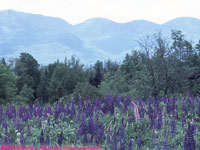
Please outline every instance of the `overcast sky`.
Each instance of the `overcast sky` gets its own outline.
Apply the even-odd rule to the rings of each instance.
[[[0,10],[13,9],[19,11],[41,14],[49,16],[53,16],[62,18],[72,24],[76,24],[86,20],[90,18],[97,17],[102,17],[110,19],[117,22],[126,22],[134,20],[143,19],[155,22],[160,24],[177,17],[191,17],[200,18],[200,0],[0,0]]]

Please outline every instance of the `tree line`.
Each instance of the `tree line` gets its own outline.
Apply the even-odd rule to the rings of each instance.
[[[28,103],[36,101],[46,102],[54,102],[60,100],[72,99],[76,100],[80,98],[93,101],[97,98],[101,97],[109,93],[125,95],[129,95],[135,98],[147,98],[150,94],[153,96],[178,96],[185,95],[189,92],[195,96],[200,94],[200,41],[196,44],[187,40],[181,31],[172,30],[171,35],[171,39],[168,41],[159,33],[152,36],[148,36],[138,41],[140,48],[127,55],[121,63],[119,62],[108,60],[104,62],[98,61],[93,65],[88,67],[80,63],[80,60],[73,56],[69,59],[65,59],[64,62],[57,61],[46,66],[40,66],[35,58],[27,53],[21,53],[19,57],[8,62],[7,63],[3,57],[0,62],[0,103],[16,102],[17,103]]]

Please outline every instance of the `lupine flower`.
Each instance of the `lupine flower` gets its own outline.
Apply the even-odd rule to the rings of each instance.
[[[3,128],[7,129],[8,125],[6,121],[4,119],[2,123]]]
[[[30,136],[32,135],[30,129],[30,125],[28,125],[28,131],[27,135]]]
[[[61,147],[63,140],[63,132],[61,132],[58,139],[58,143]]]
[[[125,141],[125,129],[123,125],[121,125],[120,128],[120,144],[124,143]]]
[[[184,115],[182,115],[182,127],[184,127],[186,122],[186,117],[185,119]]]
[[[76,117],[75,121],[76,125],[80,119],[81,113],[81,111],[80,108]]]
[[[194,117],[193,122],[191,126],[192,130],[192,134],[194,134],[196,131],[196,117],[195,119]]]
[[[163,140],[162,140],[160,149],[163,150],[170,150],[170,146],[168,142],[168,136],[166,131],[166,129],[163,137]]]
[[[23,134],[22,132],[20,139],[20,143],[23,147],[25,144],[25,139]]]
[[[189,122],[188,124],[188,128],[185,136],[184,143],[184,150],[195,150],[196,148],[195,141],[193,136],[191,124]]]
[[[7,136],[5,136],[2,143],[4,145],[9,145],[9,141]]]
[[[132,150],[132,140],[131,138],[128,144],[128,150]]]
[[[72,101],[71,105],[70,118],[71,118],[76,114],[74,106],[74,103]]]
[[[183,113],[185,113],[186,116],[188,113],[187,108],[184,100],[182,104],[182,109],[181,109]]]
[[[45,145],[49,146],[50,144],[50,140],[49,135],[46,136]]]
[[[200,101],[198,104],[198,114],[200,118]]]
[[[136,140],[136,144],[138,148],[139,146],[139,149],[142,145],[141,138],[139,135]]]
[[[104,136],[104,127],[102,122],[99,126],[98,137],[100,139],[104,138],[105,134]]]
[[[171,134],[173,138],[176,131],[176,122],[174,117],[172,117],[171,122]]]
[[[39,128],[43,127],[42,126],[42,123],[40,119],[39,121]]]
[[[123,142],[120,146],[120,150],[125,150],[125,146]]]
[[[94,130],[94,123],[92,118],[91,117],[88,121],[88,132],[89,134],[93,134]]]
[[[87,134],[84,134],[83,141],[83,143],[84,145],[88,143]]]
[[[43,145],[44,145],[44,134],[42,129],[40,137],[40,144]]]
[[[158,114],[158,120],[157,118],[158,124],[158,129],[161,129],[163,125],[163,113],[161,109],[159,109]]]
[[[110,134],[108,134],[106,138],[107,139],[107,143],[110,144],[111,144],[110,138]]]
[[[82,120],[80,126],[78,130],[78,135],[81,136],[85,134],[86,134],[87,128],[85,122],[85,120]]]
[[[137,105],[132,101],[131,103],[133,108],[134,108],[134,113],[136,120],[136,122],[139,122],[140,118]]]
[[[113,140],[112,139],[111,144],[112,148],[110,149],[117,150],[117,137],[116,128],[114,128],[113,135],[112,134]]]

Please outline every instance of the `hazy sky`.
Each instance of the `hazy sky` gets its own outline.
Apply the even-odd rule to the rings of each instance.
[[[72,24],[76,24],[86,20],[87,19],[95,17],[102,17],[110,19],[117,22],[126,22],[140,19],[144,19],[158,23],[163,23],[171,19],[178,17],[193,17],[200,18],[200,0],[0,0],[0,10],[11,9],[26,12],[41,14],[49,16],[53,16],[62,18]]]

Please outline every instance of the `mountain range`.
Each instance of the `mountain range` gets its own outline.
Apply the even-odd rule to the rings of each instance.
[[[37,59],[40,64],[47,64],[52,63],[58,59],[62,61],[66,58],[65,57],[69,58],[73,55],[75,55],[85,64],[92,64],[98,60],[104,61],[108,59],[120,61],[124,58],[125,54],[129,53],[133,50],[138,48],[137,40],[141,39],[142,37],[156,33],[161,31],[164,36],[169,37],[172,29],[181,30],[186,36],[188,40],[192,40],[195,42],[200,39],[200,19],[189,17],[183,17],[174,19],[162,24],[158,24],[144,20],[137,20],[125,23],[119,23],[103,18],[94,18],[87,20],[84,22],[73,26],[61,18],[49,17],[37,14],[24,13],[12,10],[4,10],[0,12],[0,57],[5,57],[6,59],[18,57],[21,52],[25,52],[30,53],[33,57]]]

